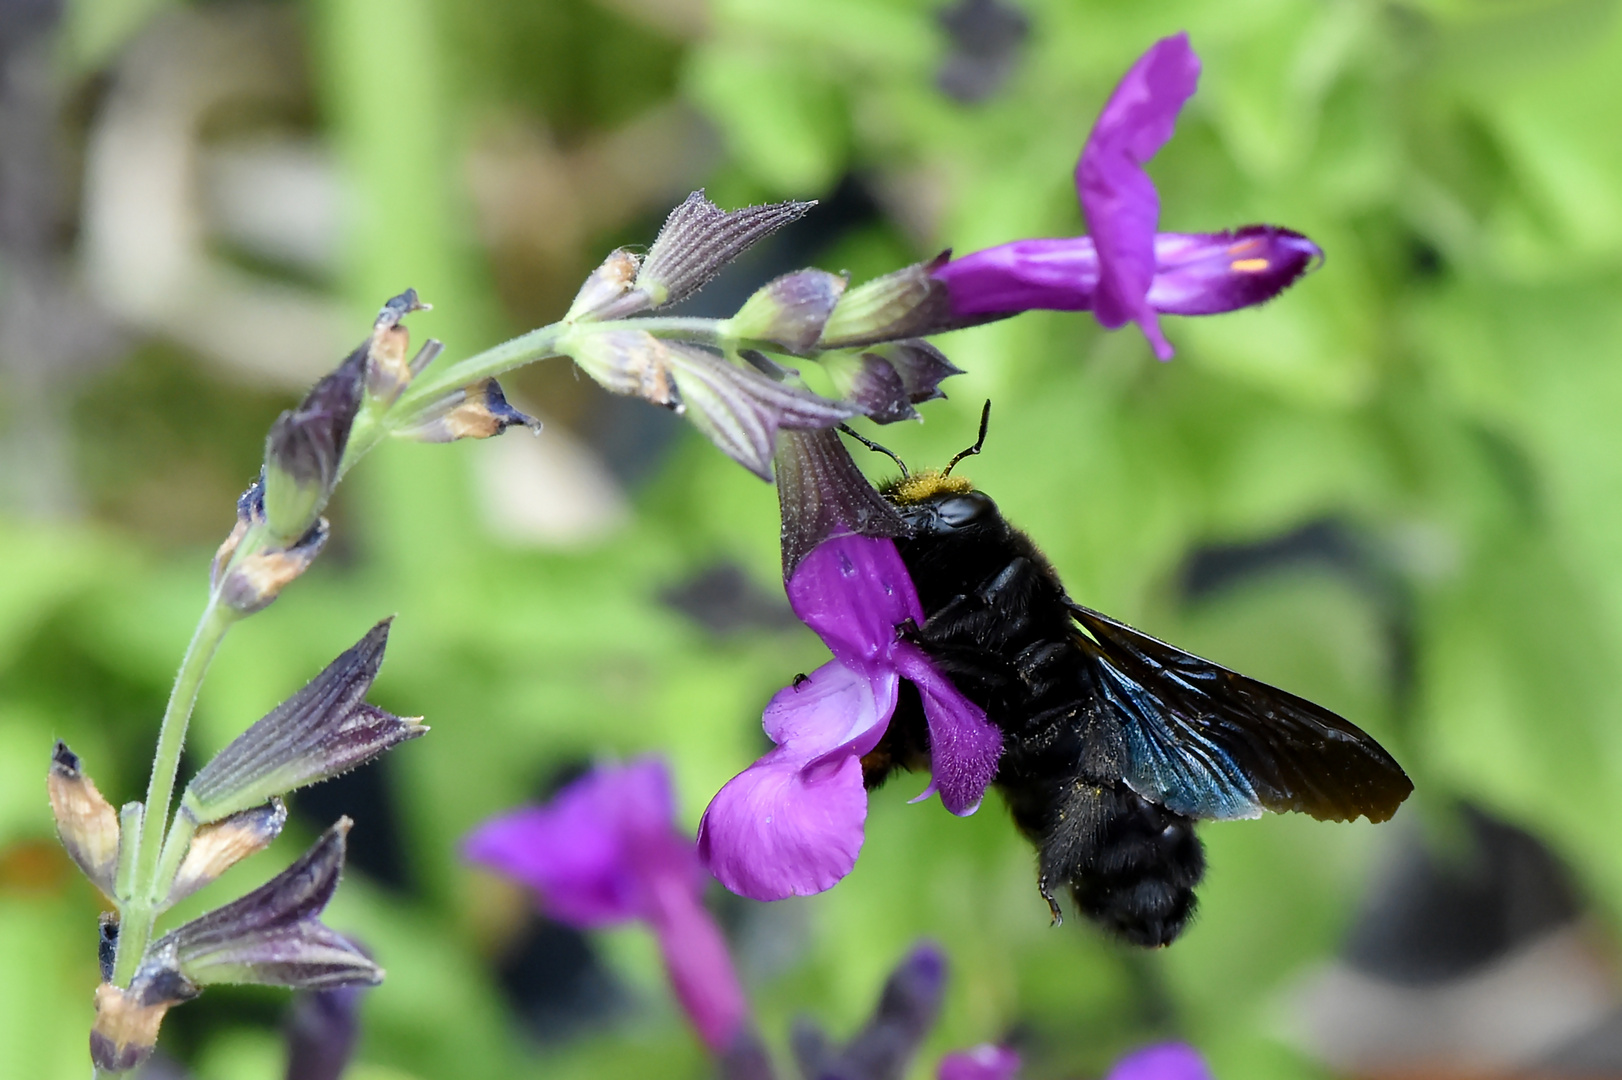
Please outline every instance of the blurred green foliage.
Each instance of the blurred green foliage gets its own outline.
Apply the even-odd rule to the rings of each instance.
[[[1281,817],[1205,828],[1211,869],[1197,925],[1170,951],[1130,956],[1080,924],[1049,930],[1026,848],[995,804],[960,822],[898,781],[876,795],[858,870],[831,893],[752,914],[740,947],[763,1027],[780,1049],[792,1015],[811,1012],[837,1033],[859,1024],[888,968],[917,936],[944,941],[955,969],[947,1013],[916,1076],[944,1050],[1021,1031],[1032,1077],[1099,1074],[1124,1048],[1166,1033],[1192,1038],[1224,1076],[1257,1080],[1318,1074],[1276,1036],[1291,981],[1333,952],[1390,832],[1422,827],[1443,838],[1454,800],[1469,798],[1528,828],[1570,861],[1606,919],[1622,913],[1622,567],[1622,269],[1622,28],[1617,0],[1234,0],[1228,3],[1022,0],[1033,34],[1008,86],[982,105],[955,104],[933,82],[948,45],[927,0],[715,0],[705,37],[681,43],[586,0],[310,0],[304,5],[324,130],[347,165],[361,206],[344,277],[359,336],[380,299],[410,283],[437,305],[412,323],[462,356],[509,334],[472,235],[457,163],[481,115],[527,108],[568,132],[613,124],[674,92],[703,108],[726,146],[708,190],[722,204],[824,194],[850,173],[880,192],[893,218],[848,235],[819,262],[864,278],[930,252],[1082,230],[1069,173],[1092,118],[1118,76],[1153,39],[1185,27],[1206,64],[1201,88],[1153,170],[1169,229],[1210,230],[1262,219],[1306,231],[1328,251],[1328,265],[1267,308],[1209,320],[1170,320],[1177,360],[1160,366],[1134,332],[1106,336],[1085,316],[1034,314],[941,340],[965,370],[926,419],[880,436],[911,462],[938,462],[969,440],[980,400],[997,401],[991,439],[969,474],[1039,541],[1083,601],[1348,714],[1393,749],[1420,787],[1399,823],[1379,830]],[[503,891],[458,863],[457,840],[479,819],[532,796],[563,762],[657,750],[673,761],[688,824],[719,785],[760,751],[759,710],[775,687],[819,662],[820,646],[801,630],[717,638],[659,601],[660,592],[725,558],[776,590],[775,494],[685,432],[617,535],[580,552],[518,551],[486,536],[467,475],[484,446],[386,446],[354,474],[335,509],[336,550],[278,604],[232,633],[204,690],[190,750],[201,761],[390,611],[399,616],[377,699],[434,727],[386,765],[414,889],[391,890],[351,872],[331,918],[371,944],[390,976],[369,998],[358,1079],[704,1075],[708,1066],[668,1000],[651,947],[634,929],[597,940],[634,1006],[606,1029],[540,1048],[524,1035],[495,984]],[[185,492],[144,485],[141,465],[186,456],[201,487],[248,480],[262,428],[210,424],[209,392],[138,356],[86,392],[82,466],[102,493],[99,523],[0,526],[0,1076],[82,1077],[95,967],[93,893],[53,854],[42,780],[52,737],[67,738],[114,801],[137,798],[166,688],[203,598],[207,549],[162,523],[192,516]],[[1326,519],[1351,529],[1391,587],[1305,564],[1183,601],[1179,573],[1202,546],[1260,541]],[[191,1030],[194,1069],[208,1080],[259,1080],[280,1070],[271,1030],[245,1021]],[[291,836],[193,905],[265,878],[308,837]],[[115,48],[82,28],[159,5],[102,2],[75,12],[92,59]],[[209,991],[263,1013],[280,998]],[[262,398],[234,414],[270,418]]]

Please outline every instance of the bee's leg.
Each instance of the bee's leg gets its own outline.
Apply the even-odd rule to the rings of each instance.
[[[1044,874],[1039,877],[1039,892],[1049,907],[1051,918],[1050,927],[1057,928],[1063,924],[1063,916],[1061,908],[1054,895],[1051,884],[1047,876]]]

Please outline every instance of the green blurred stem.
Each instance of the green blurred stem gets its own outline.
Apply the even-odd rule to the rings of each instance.
[[[127,987],[149,943],[158,903],[158,864],[163,851],[167,818],[186,732],[205,673],[226,633],[237,614],[213,591],[182,661],[162,721],[147,794],[145,818],[137,851],[132,894],[122,907],[113,978],[115,984]]]

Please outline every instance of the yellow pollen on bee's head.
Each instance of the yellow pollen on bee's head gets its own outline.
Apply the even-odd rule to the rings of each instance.
[[[1270,262],[1265,258],[1250,258],[1233,261],[1229,266],[1233,271],[1243,273],[1255,273],[1267,270]]]
[[[948,476],[934,470],[927,470],[899,479],[888,492],[898,504],[907,505],[917,503],[943,492],[965,494],[974,490],[972,482],[961,476]]]

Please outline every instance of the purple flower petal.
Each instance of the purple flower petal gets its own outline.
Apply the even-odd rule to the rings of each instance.
[[[1159,212],[1158,195],[1143,166],[1172,135],[1178,113],[1195,89],[1201,66],[1184,33],[1157,41],[1125,75],[1104,108],[1087,141],[1076,170],[1077,191],[1097,250],[1100,273],[1092,310],[1102,325],[1111,329],[1136,321],[1161,359],[1169,359],[1174,353],[1159,329],[1157,317],[1147,298],[1155,273],[1155,237]]]
[[[1097,252],[1091,237],[1019,240],[971,253],[948,263],[934,273],[947,287],[954,316],[961,317],[1008,314],[1037,309],[1067,311],[1089,311],[1093,306],[1099,273]]]
[[[1123,1058],[1108,1075],[1107,1080],[1212,1080],[1212,1074],[1198,1053],[1190,1046],[1180,1043],[1166,1043],[1145,1048]]]
[[[849,873],[861,848],[867,805],[859,757],[876,746],[895,707],[897,684],[894,675],[873,681],[836,660],[774,696],[765,713],[766,732],[779,745],[723,787],[707,808],[699,829],[698,848],[700,859],[727,889],[761,901],[825,891]]]
[[[1211,234],[1158,234],[1155,245],[1157,272],[1148,294],[1148,305],[1158,312],[1182,315],[1204,315],[1221,313],[1259,304],[1272,298],[1324,259],[1321,249],[1308,238],[1290,230],[1268,225],[1250,225],[1234,231]]]
[[[898,640],[896,628],[908,620],[921,624],[925,618],[917,594],[892,539],[851,535],[829,539],[803,558],[785,587],[794,613],[821,637],[837,659],[871,677]]]
[[[986,788],[995,775],[1002,752],[1002,733],[987,721],[984,711],[967,699],[917,646],[902,642],[894,653],[900,673],[918,686],[930,732],[932,780],[921,798],[938,791],[943,805],[954,815],[967,816],[977,811]]]
[[[645,873],[636,860],[654,853],[667,862],[679,863],[684,857],[691,867],[684,872],[696,891],[701,883],[686,843],[672,828],[674,810],[668,775],[661,761],[648,759],[619,768],[598,769],[565,788],[548,806],[525,808],[484,823],[464,841],[464,856],[523,883],[540,892],[549,915],[583,929],[648,915]]]
[[[942,1058],[937,1071],[938,1080],[1012,1080],[1018,1073],[1021,1063],[1019,1054],[1010,1048],[991,1044],[982,1044],[968,1050],[951,1053]]]
[[[674,994],[706,1045],[717,1055],[727,1050],[747,1023],[749,1008],[725,941],[718,926],[693,891],[685,887],[680,877],[655,876],[650,891],[650,910],[648,918],[658,940]]]

